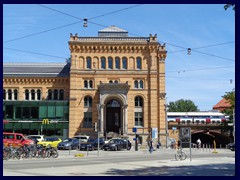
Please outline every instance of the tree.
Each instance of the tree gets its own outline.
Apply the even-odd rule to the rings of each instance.
[[[223,109],[223,113],[229,116],[231,121],[233,120],[233,112],[235,108],[235,92],[234,90],[230,92],[226,92],[224,96],[221,97],[225,98],[231,105],[230,107],[224,110]]]
[[[235,4],[226,4],[224,7],[225,10],[230,9],[228,8],[232,7],[232,9],[235,13]]]
[[[167,106],[168,108],[168,112],[191,112],[198,111],[198,107],[192,102],[194,101],[181,99],[179,100],[178,100],[174,102],[169,102],[169,105]]]

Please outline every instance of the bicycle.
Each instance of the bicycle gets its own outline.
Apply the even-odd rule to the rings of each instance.
[[[180,160],[181,161],[186,159],[187,157],[187,156],[182,150],[182,148],[178,148],[175,154],[175,158],[178,162]]]

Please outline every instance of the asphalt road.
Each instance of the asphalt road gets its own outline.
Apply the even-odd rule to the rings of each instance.
[[[176,161],[174,157],[175,151],[171,149],[160,149],[151,154],[146,150],[132,151],[99,151],[99,157],[97,151],[88,152],[72,150],[74,151],[59,151],[59,156],[56,160],[52,158],[48,159],[39,159],[11,160],[3,162],[3,176],[17,176],[15,175],[23,176],[83,176],[87,175],[94,176],[136,176],[140,175],[157,176],[171,176],[175,175],[180,176],[235,176],[235,152],[225,149],[217,150],[217,153],[212,153],[212,150],[196,150],[192,149],[191,154],[191,160],[190,157],[190,153],[189,149],[184,149],[188,157],[185,161]],[[75,155],[80,153],[84,154],[84,157],[75,157]]]

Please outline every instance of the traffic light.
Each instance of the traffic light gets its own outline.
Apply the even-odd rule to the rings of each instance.
[[[97,122],[94,122],[93,125],[93,129],[96,133],[97,131]]]

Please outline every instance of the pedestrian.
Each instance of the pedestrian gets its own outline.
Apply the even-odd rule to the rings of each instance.
[[[158,141],[157,145],[157,149],[160,149],[161,145],[160,141]]]
[[[201,148],[201,141],[199,137],[197,141],[196,140],[197,144],[198,149]]]
[[[149,152],[152,153],[153,151],[153,142],[152,137],[149,142]]]

